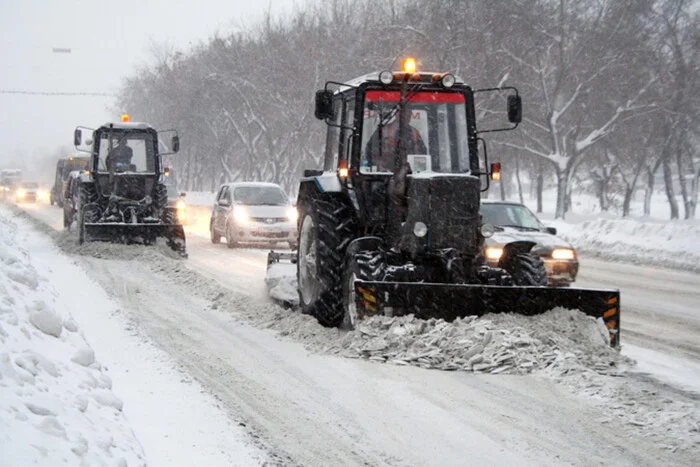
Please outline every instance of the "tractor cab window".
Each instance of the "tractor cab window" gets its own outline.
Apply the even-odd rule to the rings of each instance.
[[[155,173],[155,154],[153,137],[150,133],[120,132],[102,133],[99,142],[99,157],[98,170],[103,173],[112,170],[116,172],[149,173]]]
[[[465,99],[463,94],[452,92],[427,92],[408,93],[407,100],[407,110],[408,124],[403,136],[407,150],[409,164],[413,173],[429,171],[441,173],[468,173],[469,167]],[[401,94],[397,91],[367,91],[365,98],[362,133],[361,173],[389,173],[393,171],[394,155],[398,147],[399,133],[399,118],[397,105]]]

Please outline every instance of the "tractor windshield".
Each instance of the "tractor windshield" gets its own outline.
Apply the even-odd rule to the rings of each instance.
[[[407,115],[409,115],[409,123],[404,134],[408,157],[412,172],[465,173],[469,172],[469,166],[465,98],[463,94],[456,92],[423,91],[408,94]],[[400,91],[387,91],[369,90],[365,96],[362,135],[361,173],[389,173],[393,171],[394,154],[398,146],[398,114],[396,108],[400,98]]]
[[[119,132],[115,131],[102,133],[99,140],[99,158],[98,171],[105,172],[112,171],[116,172],[155,173],[155,146],[153,137],[150,133],[140,132]]]

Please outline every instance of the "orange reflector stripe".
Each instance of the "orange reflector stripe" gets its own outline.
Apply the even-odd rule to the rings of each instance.
[[[604,318],[608,318],[615,315],[617,312],[617,308],[612,308],[604,313]]]
[[[607,304],[616,304],[618,300],[617,297],[614,297],[612,298],[608,300],[607,299]]]

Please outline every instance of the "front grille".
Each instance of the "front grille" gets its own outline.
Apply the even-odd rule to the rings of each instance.
[[[283,217],[252,217],[251,220],[253,222],[270,224],[277,223],[287,222],[287,218]]]
[[[255,237],[272,238],[285,238],[289,235],[288,232],[269,232],[251,231],[251,235]]]

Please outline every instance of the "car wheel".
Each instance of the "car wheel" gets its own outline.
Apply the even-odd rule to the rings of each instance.
[[[227,226],[226,235],[227,247],[231,249],[235,248],[238,246],[238,242],[237,242],[231,226]]]
[[[212,244],[219,244],[221,239],[221,235],[217,233],[215,228],[213,224],[213,218],[211,222],[210,220],[210,237]]]

